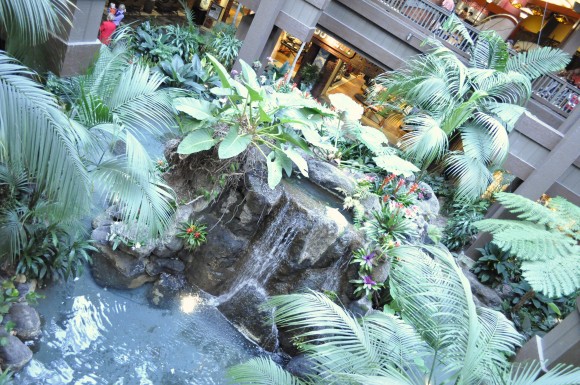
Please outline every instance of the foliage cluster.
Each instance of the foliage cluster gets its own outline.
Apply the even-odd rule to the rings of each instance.
[[[479,230],[490,232],[493,236],[493,242],[502,250],[508,252],[517,257],[521,264],[522,275],[535,291],[541,292],[549,297],[558,297],[576,292],[580,287],[580,224],[580,208],[561,197],[548,198],[542,203],[535,202],[516,194],[500,192],[493,196],[512,213],[516,215],[518,219],[511,220],[493,219],[486,219],[474,224]]]
[[[177,234],[177,237],[184,239],[185,247],[191,251],[205,243],[207,240],[207,225],[195,222],[189,222],[187,223],[183,223],[180,230]]]
[[[439,384],[473,385],[477,384],[536,385],[575,384],[580,377],[580,368],[559,365],[538,379],[541,369],[539,363],[511,364],[508,359],[523,340],[509,321],[499,312],[485,308],[476,308],[468,282],[449,253],[433,247],[426,248],[429,254],[419,248],[403,247],[399,256],[390,260],[392,267],[389,282],[395,307],[401,312],[399,316],[388,307],[382,312],[372,312],[358,319],[323,295],[314,292],[273,297],[269,302],[277,324],[295,333],[302,342],[299,347],[312,365],[312,372],[299,378],[284,370],[268,358],[256,358],[230,369],[229,373],[235,382],[242,385],[249,384],[305,385],[316,384],[394,384],[398,385]]]
[[[522,276],[522,272],[519,261],[508,252],[503,251],[493,243],[489,243],[482,249],[478,249],[482,255],[473,267],[473,271],[481,282],[500,290],[504,299],[501,310],[510,318],[521,332],[528,337],[540,333],[544,333],[550,330],[562,319],[575,309],[575,300],[580,292],[575,292],[570,295],[557,298],[550,298],[540,293],[534,292],[529,284]]]
[[[491,203],[486,200],[480,200],[467,204],[460,202],[452,203],[448,209],[450,213],[448,220],[443,233],[442,243],[450,250],[454,251],[459,250],[472,241],[479,231],[475,226],[475,223],[483,219]]]
[[[425,171],[431,164],[439,164],[453,180],[457,181],[456,195],[461,199],[474,200],[481,196],[492,180],[492,171],[501,166],[508,152],[508,134],[524,110],[524,106],[531,94],[531,81],[539,76],[563,69],[570,59],[565,52],[556,49],[543,47],[528,53],[519,53],[510,57],[506,42],[493,31],[481,32],[474,45],[463,24],[453,15],[447,23],[447,27],[456,31],[472,44],[470,66],[465,65],[454,52],[432,38],[427,42],[435,47],[431,52],[411,60],[403,68],[378,76],[373,92],[374,101],[385,106],[385,111],[400,116],[403,121],[403,129],[408,132],[402,137],[401,147],[410,158]]]

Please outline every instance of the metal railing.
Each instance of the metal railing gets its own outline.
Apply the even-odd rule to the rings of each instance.
[[[441,26],[443,23],[453,12],[439,6],[428,0],[374,0],[375,3],[386,6],[391,11],[395,11],[416,24],[434,34],[439,40],[444,41],[455,47],[465,53],[469,53],[470,46],[467,40],[456,34],[452,34],[442,31]],[[479,35],[480,31],[470,25],[464,24],[468,31],[471,38],[475,42]]]
[[[469,56],[470,47],[469,42],[456,34],[450,34],[441,30],[441,24],[453,13],[427,0],[370,0],[392,12],[396,12],[408,19],[418,26],[430,32],[438,39],[448,43]],[[533,98],[562,116],[567,117],[571,112],[575,102],[574,98],[580,98],[580,93],[578,89],[564,80],[554,75],[547,75],[535,80],[532,84]],[[471,25],[463,23],[474,43],[479,35],[480,31]],[[516,54],[515,50],[510,52],[511,56]]]
[[[561,115],[566,117],[571,113],[573,109],[580,100],[580,90],[575,86],[569,83],[565,80],[559,77],[552,75],[545,75],[533,81],[532,86],[533,98],[539,101]]]

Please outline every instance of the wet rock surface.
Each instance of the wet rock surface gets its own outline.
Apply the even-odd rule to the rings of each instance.
[[[4,319],[7,322],[14,322],[14,327],[13,331],[17,334],[15,335],[22,340],[33,340],[39,338],[41,334],[41,321],[38,312],[32,307],[24,303],[15,303],[12,304],[8,313]]]
[[[17,371],[21,369],[32,359],[33,353],[20,339],[12,335],[2,332],[0,334],[0,338],[6,338],[6,345],[0,347],[0,367],[4,370],[9,369],[7,370]]]

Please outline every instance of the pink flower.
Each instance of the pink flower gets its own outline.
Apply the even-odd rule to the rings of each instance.
[[[363,287],[366,289],[372,289],[372,286],[376,285],[376,282],[369,276],[364,276],[363,279]]]

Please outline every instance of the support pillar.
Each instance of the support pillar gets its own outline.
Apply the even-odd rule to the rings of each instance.
[[[239,53],[238,59],[234,65],[234,69],[239,71],[241,67],[239,63],[240,58],[249,64],[256,60],[260,60],[264,67],[266,58],[270,55],[282,30],[274,26],[277,17],[284,3],[284,0],[269,0],[267,1],[261,1],[245,37],[244,42]],[[246,17],[241,21],[243,22]]]
[[[101,46],[98,36],[99,27],[102,19],[106,0],[73,0],[75,7],[72,11],[72,25],[67,25],[58,36],[54,36],[46,42],[42,48],[45,53],[44,57],[37,59],[41,66],[61,76],[69,76],[81,73],[85,71],[94,59]]]

